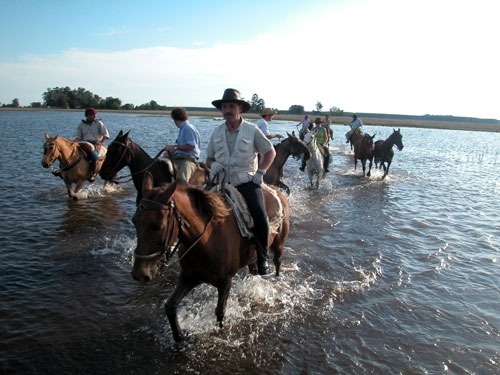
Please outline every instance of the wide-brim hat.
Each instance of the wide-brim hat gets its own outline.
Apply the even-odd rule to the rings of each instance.
[[[314,123],[318,124],[319,123],[323,123],[323,120],[319,117],[317,117],[314,122]]]
[[[278,113],[271,108],[265,108],[261,111],[261,115],[273,115],[273,116],[277,114]]]
[[[251,107],[250,103],[242,99],[239,91],[235,89],[229,88],[224,91],[224,93],[222,99],[212,101],[212,105],[217,108],[220,109],[223,102],[229,102],[236,103],[240,105],[242,105],[243,109],[242,112],[247,112],[249,111]]]

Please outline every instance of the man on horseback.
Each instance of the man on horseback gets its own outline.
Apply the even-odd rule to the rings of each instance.
[[[225,122],[214,130],[207,148],[207,165],[211,168],[210,177],[211,181],[221,172],[225,171],[225,178],[227,183],[235,186],[245,199],[254,222],[254,233],[256,241],[257,259],[257,268],[260,275],[269,273],[267,254],[269,235],[269,225],[264,203],[264,199],[262,189],[263,177],[267,169],[271,166],[276,154],[274,147],[267,137],[253,124],[243,119],[241,114],[249,111],[251,104],[242,99],[239,91],[231,88],[225,90],[222,99],[213,101],[212,105],[221,110]],[[258,158],[259,153],[262,157]]]
[[[358,133],[362,133],[362,129],[363,123],[361,119],[355,114],[354,113],[352,117],[353,119],[349,125],[351,129],[350,131],[349,131],[345,134],[346,138],[346,143],[348,143],[351,141],[351,137],[357,129]]]
[[[200,135],[195,126],[189,123],[187,110],[183,108],[174,108],[171,112],[171,117],[179,129],[179,133],[175,145],[166,145],[164,149],[168,152],[173,152],[173,161],[178,165],[178,180],[187,185],[196,168],[200,154]]]
[[[106,142],[109,138],[109,132],[101,119],[96,119],[97,111],[93,108],[86,108],[85,113],[86,119],[80,122],[77,127],[77,134],[75,140],[78,142],[83,141],[88,142],[94,145],[94,149],[90,152],[90,175],[88,180],[91,182],[95,181],[97,173],[97,162],[99,158],[99,153],[102,144]]]

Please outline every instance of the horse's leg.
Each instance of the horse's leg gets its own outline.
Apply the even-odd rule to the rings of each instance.
[[[179,325],[177,315],[177,308],[181,300],[186,296],[189,291],[199,284],[199,282],[189,279],[185,274],[181,272],[174,291],[167,301],[165,305],[165,309],[171,328],[174,339],[177,342],[182,341],[186,337],[183,332]]]
[[[384,164],[384,174],[382,178],[383,179],[388,175],[389,171],[389,167],[391,163],[391,161],[389,161],[387,162],[387,166],[386,168]]]
[[[215,313],[216,313],[217,322],[219,323],[219,327],[223,329],[223,321],[226,309],[227,301],[232,284],[232,277],[227,277],[217,283],[218,296],[218,300]]]
[[[369,159],[369,169],[367,175],[369,178],[371,175],[371,171],[373,162],[373,158],[369,158],[368,161]]]

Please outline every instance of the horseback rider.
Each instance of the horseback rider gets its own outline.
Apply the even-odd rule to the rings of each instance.
[[[349,125],[351,129],[345,134],[346,138],[346,143],[350,143],[351,137],[354,133],[357,130],[361,135],[362,133],[362,129],[363,123],[361,119],[355,114],[352,115],[353,120],[351,121]]]
[[[171,117],[179,130],[178,136],[176,140],[176,144],[167,144],[164,148],[167,153],[167,157],[169,157],[168,153],[174,153],[172,158],[178,166],[178,178],[180,182],[187,185],[196,168],[200,154],[200,135],[196,127],[189,122],[187,110],[181,107],[176,107],[171,112]]]
[[[251,107],[250,103],[242,99],[239,91],[229,88],[224,91],[222,99],[213,101],[212,105],[221,110],[225,122],[215,129],[208,143],[206,164],[211,167],[210,178],[212,180],[221,172],[225,171],[226,183],[233,185],[244,197],[254,222],[254,233],[256,241],[257,261],[257,267],[259,275],[264,275],[269,273],[267,258],[268,243],[270,230],[264,203],[264,198],[262,189],[263,177],[275,158],[276,152],[271,142],[254,124],[244,120],[241,114],[249,111]],[[260,154],[260,159],[256,156]]]
[[[109,138],[109,133],[102,120],[96,118],[97,111],[93,108],[86,108],[85,113],[86,119],[82,120],[77,127],[77,133],[75,141],[79,142],[83,141],[91,143],[94,147],[90,154],[90,175],[88,180],[91,182],[95,181],[97,173],[97,162],[99,158],[99,153],[102,144],[106,142]]]
[[[330,155],[328,146],[330,135],[328,128],[323,126],[324,122],[320,117],[317,117],[314,122],[315,125],[312,130],[315,134],[317,144],[321,148],[324,159],[324,165],[325,173],[329,172],[328,168],[330,161]],[[302,159],[302,164],[300,168],[301,171],[305,171],[306,161],[304,157]]]
[[[317,144],[321,147],[324,158],[324,167],[325,173],[329,172],[328,168],[330,161],[330,155],[328,146],[330,135],[328,128],[323,126],[324,122],[319,116],[315,120],[315,124],[316,126],[312,129],[315,133]]]

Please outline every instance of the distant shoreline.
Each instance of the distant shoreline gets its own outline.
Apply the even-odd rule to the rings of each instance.
[[[500,132],[500,125],[496,123],[457,122],[449,121],[423,120],[417,120],[393,118],[380,118],[360,117],[365,125],[380,126],[384,126],[396,128],[403,127],[428,128],[454,130],[478,131],[493,132]],[[170,111],[166,110],[103,110],[100,112],[121,113],[158,115],[165,116],[170,116]],[[1,107],[0,110],[25,111],[53,111],[84,112],[80,109],[75,110],[71,109],[53,109],[31,108],[17,108]],[[189,116],[195,117],[208,117],[215,118],[222,117],[219,111],[189,111]],[[300,122],[305,115],[282,115],[278,114],[273,118],[276,120],[293,121]],[[352,117],[344,116],[330,116],[331,124],[341,124],[348,125]],[[245,113],[243,117],[251,119],[258,119],[261,115],[253,113]],[[315,117],[324,117],[324,115],[316,116],[312,113],[310,117],[313,121]]]

